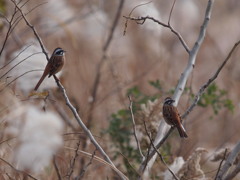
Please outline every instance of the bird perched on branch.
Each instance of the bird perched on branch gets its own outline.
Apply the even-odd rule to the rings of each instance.
[[[52,55],[49,61],[46,66],[42,76],[38,82],[34,89],[36,91],[39,87],[47,75],[48,75],[48,78],[57,73],[61,70],[64,64],[65,58],[65,52],[67,52],[62,49],[62,48],[59,47],[54,50]]]
[[[170,124],[168,125],[176,127],[178,131],[181,138],[187,138],[188,136],[181,122],[181,116],[179,114],[177,108],[172,104],[176,101],[169,97],[166,97],[163,106],[163,116],[167,124]]]

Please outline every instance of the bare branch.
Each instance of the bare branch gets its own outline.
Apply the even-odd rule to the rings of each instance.
[[[150,159],[150,155],[149,157],[150,153],[151,149],[152,151],[151,146],[151,144],[148,145],[150,146],[146,149],[148,149],[147,153],[145,157],[145,161],[143,162],[142,163],[138,171],[139,173],[140,175],[141,173],[141,177],[139,177],[139,179],[142,178],[143,173],[141,172],[145,172],[144,171],[146,168]]]
[[[153,148],[153,151],[151,148],[151,150],[147,156],[141,164],[140,168],[139,169],[140,172],[144,172],[146,168],[148,163],[156,153],[156,152]],[[157,149],[159,149],[162,145],[167,139],[174,129],[174,127],[171,127],[170,129],[166,134],[156,146],[153,146]]]
[[[113,163],[105,152],[95,139],[92,134],[91,132],[85,125],[78,114],[75,107],[72,105],[66,93],[66,91],[62,84],[56,79],[55,79],[59,87],[62,92],[65,99],[66,104],[72,112],[79,125],[80,125],[85,133],[89,138],[94,145],[104,158],[104,159],[114,167],[117,169]],[[123,179],[127,179],[122,175],[122,173],[117,172],[119,176]],[[53,77],[55,78],[55,76]]]
[[[119,6],[118,7],[117,12],[112,25],[111,28],[110,34],[109,34],[108,38],[103,47],[103,53],[99,63],[97,64],[96,71],[96,77],[95,75],[93,86],[91,91],[92,102],[91,102],[89,110],[87,119],[87,123],[86,124],[88,128],[91,124],[92,120],[92,115],[95,107],[97,96],[97,92],[99,87],[101,76],[101,72],[102,66],[103,66],[106,59],[107,58],[106,53],[112,40],[113,34],[116,28],[118,22],[120,18],[121,10],[122,12],[124,1],[126,0],[120,0]]]
[[[207,87],[217,78],[219,74],[230,58],[237,47],[237,45],[238,47],[240,43],[240,39],[239,41],[235,43],[231,50],[228,54],[226,58],[222,63],[213,76],[201,87],[194,99],[194,102],[192,104],[186,111],[182,116],[183,119],[187,117],[187,116],[193,109],[197,104],[200,98],[204,92]]]
[[[189,48],[183,38],[180,33],[179,33],[175,30],[173,29],[171,25],[169,25],[169,27],[174,34],[178,37],[183,46],[187,52],[187,53],[191,53],[189,51]]]
[[[239,162],[235,169],[224,178],[224,180],[232,180],[240,171],[240,164]]]
[[[27,71],[15,78],[4,86],[1,90],[0,88],[0,92],[1,92],[7,87],[19,78],[31,72],[40,71],[44,71],[41,69],[37,69],[35,70],[31,70]]]
[[[49,58],[44,46],[42,41],[40,37],[35,29],[33,25],[30,24],[28,20],[27,20],[25,15],[22,11],[20,7],[16,3],[14,0],[10,0],[14,3],[15,6],[19,11],[21,13],[24,20],[28,27],[29,26],[31,28],[41,47],[42,51],[45,55],[47,60],[49,61]]]
[[[199,35],[197,40],[194,45],[191,51],[190,52],[189,57],[188,64],[181,76],[178,84],[173,97],[175,100],[175,104],[177,104],[179,100],[185,86],[188,78],[194,67],[197,54],[203,41],[205,36],[208,23],[210,19],[213,3],[214,0],[209,0],[208,3],[206,10],[205,15],[204,21],[200,29]]]
[[[135,168],[136,167],[132,167],[134,166],[130,163],[132,162],[129,162],[129,160],[123,153],[119,152],[118,151],[119,155],[120,153],[121,155],[127,163],[129,167],[133,170],[135,174],[139,177],[141,176]]]
[[[130,12],[128,16],[129,17],[131,17],[131,15],[135,9],[141,6],[143,6],[147,4],[152,3],[152,1],[148,2],[145,3],[141,4],[140,4],[134,7]],[[126,34],[126,30],[128,25],[128,21],[129,19],[124,16],[122,16],[126,18],[126,20],[123,34],[124,36]]]
[[[174,0],[173,4],[171,8],[168,21],[168,25],[170,26],[170,23],[172,14],[176,1],[177,0]]]
[[[11,164],[7,161],[0,157],[1,162],[2,161],[13,169],[18,172],[23,173],[28,176],[28,177],[32,179],[37,180],[36,178],[24,171],[20,171],[17,169]]]
[[[114,32],[120,18],[120,17],[122,10],[125,0],[120,0],[120,1],[117,11],[115,18],[112,25],[110,33],[106,42],[104,46],[103,50],[105,53],[108,48],[111,42],[113,35]]]
[[[9,25],[5,38],[3,41],[3,44],[0,51],[0,56],[1,56],[3,51],[5,47],[10,34],[10,32],[12,29],[13,24],[15,17],[15,16],[17,13],[17,9],[15,6],[14,11],[12,15],[10,20],[9,20],[6,18],[5,18]]]
[[[63,107],[62,108],[61,104],[53,102],[52,104],[55,109],[64,121],[73,131],[77,131],[78,128],[74,126],[74,125],[70,118]],[[53,97],[56,99],[57,99],[57,97]]]
[[[181,35],[175,30],[174,29],[170,24],[171,23],[166,24],[158,20],[153,17],[148,16],[142,17],[137,17],[139,18],[127,16],[122,16],[128,20],[132,20],[136,22],[136,23],[141,25],[145,23],[146,20],[151,20],[156,23],[171,30],[178,38],[183,46],[187,52],[187,53],[191,53],[190,52],[189,48]],[[125,34],[127,26],[127,22],[126,20],[124,34]],[[171,16],[171,13],[170,14]]]
[[[31,0],[27,0],[27,1],[23,3],[20,7],[21,8],[22,8]],[[18,6],[21,2],[20,0],[18,3]]]
[[[227,178],[227,174],[226,174],[231,166],[232,166],[240,151],[240,142],[238,142],[238,143],[231,152],[228,156],[228,157],[225,162],[223,166],[220,169],[218,175],[217,174],[216,180],[221,180],[225,179],[226,176]]]
[[[125,18],[129,20],[132,20],[136,22],[136,23],[141,25],[145,23],[146,20],[151,20],[156,23],[164,27],[168,28],[168,25],[162,22],[161,22],[153,17],[149,16],[140,17],[136,18],[137,17],[122,16]]]
[[[115,30],[120,17],[121,12],[123,7],[124,0],[120,0],[119,6],[111,28],[110,34],[109,34],[108,38],[103,47],[103,53],[99,63],[97,64],[96,69],[96,73],[93,84],[91,92],[92,102],[91,100],[89,111],[88,109],[86,126],[88,129],[91,125],[94,110],[97,98],[97,94],[101,78],[101,70],[106,58],[106,53],[107,49],[108,49],[113,37],[113,34]],[[86,145],[85,141],[84,143],[83,141],[83,150],[85,149]],[[83,165],[84,163],[84,158],[83,160]]]
[[[108,166],[118,174],[121,174],[123,178],[121,179],[125,179],[128,180],[128,178],[118,169],[114,166],[108,162],[102,159],[95,155],[93,158],[93,160],[95,160],[103,164]],[[81,150],[78,150],[78,152],[90,158],[92,158],[92,154],[89,153]],[[66,149],[75,150],[75,149],[67,147],[63,147]]]
[[[168,22],[168,27],[171,31],[172,32],[177,36],[187,52],[188,53],[190,53],[189,47],[188,47],[180,33],[179,33],[172,27],[170,22],[171,20],[172,13],[176,2],[176,0],[174,0],[172,7],[170,11]]]
[[[0,66],[0,70],[1,70],[11,63],[12,62],[18,57],[26,50],[31,46],[33,45],[31,44],[27,46],[16,55],[12,60],[8,61],[8,63],[7,63],[1,67]]]
[[[84,175],[88,167],[92,164],[92,160],[93,160],[97,149],[95,149],[90,160],[87,165],[83,167],[81,171],[79,176],[76,178],[77,180],[81,179]]]
[[[17,137],[13,137],[11,138],[10,138],[0,141],[0,145],[11,140],[16,138]]]
[[[80,145],[80,139],[79,139],[77,144],[77,148],[76,148],[74,157],[73,158],[70,163],[70,167],[66,176],[68,180],[69,179],[70,179],[72,174],[73,174],[75,163],[78,156],[78,152]]]
[[[143,159],[144,157],[144,156],[141,150],[140,144],[137,137],[136,130],[136,125],[134,116],[132,108],[132,104],[133,104],[130,94],[128,97],[130,102],[129,108],[131,115],[131,116],[133,127],[132,127],[134,132],[134,136],[136,141],[139,153],[140,154]]]
[[[5,73],[1,76],[0,75],[0,80],[5,76],[17,66],[29,58],[37,54],[40,54],[42,52],[37,52],[32,54],[20,61],[12,67]]]
[[[58,168],[56,160],[56,156],[54,156],[53,161],[53,163],[55,170],[57,174],[58,180],[61,180],[62,179],[61,176],[60,172]]]
[[[218,170],[216,174],[215,180],[216,180],[217,177],[222,166],[222,164],[224,161],[226,157],[226,155],[228,151],[228,149],[226,148],[222,159],[219,165]]]
[[[14,22],[12,24],[12,28],[9,34],[11,34],[20,21],[23,19],[22,15],[20,15],[16,18],[15,18]],[[41,6],[47,3],[48,2],[45,2],[41,3],[37,5],[31,9],[26,13],[25,12],[25,16],[26,16],[30,13],[35,9],[36,9]]]
[[[157,148],[156,148],[150,135],[147,129],[146,123],[147,122],[143,121],[145,130],[148,137],[150,141],[151,145],[160,158],[162,162],[166,167],[170,173],[171,173],[174,178],[174,179],[179,180],[179,179],[174,173],[168,166],[162,156],[159,152]]]

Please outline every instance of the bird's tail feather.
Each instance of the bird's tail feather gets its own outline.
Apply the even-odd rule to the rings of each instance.
[[[181,126],[177,126],[177,129],[181,138],[187,138],[188,136],[185,129],[184,128],[182,124],[179,125]]]
[[[41,84],[43,80],[44,80],[47,75],[47,74],[44,73],[38,82],[34,89],[36,92],[37,90]]]

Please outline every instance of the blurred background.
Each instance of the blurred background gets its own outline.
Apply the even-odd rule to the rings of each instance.
[[[128,108],[130,102],[126,95],[130,94],[133,100],[133,107],[142,148],[145,153],[150,142],[144,140],[144,134],[143,119],[154,138],[161,116],[162,102],[166,96],[171,96],[188,61],[188,54],[176,36],[168,29],[148,20],[144,24],[140,25],[133,21],[128,21],[122,16],[128,16],[134,7],[131,17],[150,16],[167,24],[173,1],[155,0],[150,2],[139,0],[59,0],[33,1],[29,0],[25,5],[21,1],[22,9],[29,21],[37,31],[50,55],[57,46],[66,50],[66,63],[61,73],[57,75],[64,86],[71,101],[76,108],[80,116],[102,146],[120,169],[127,174],[131,174],[133,168],[138,169],[140,163],[132,133],[131,120]],[[65,148],[76,148],[79,142],[79,149],[90,153],[94,153],[94,147],[85,136],[66,105],[62,95],[53,79],[46,78],[38,91],[50,93],[47,98],[28,97],[40,77],[47,62],[31,29],[21,20],[16,25],[11,32],[1,55],[0,70],[1,82],[7,84],[11,95],[19,101],[20,106],[33,105],[43,112],[51,111],[56,113],[65,124],[62,131],[64,144],[57,154],[56,160],[62,175],[67,174],[66,170],[69,166],[75,152]],[[234,146],[239,139],[240,115],[239,110],[240,84],[239,63],[240,51],[237,50],[223,69],[214,84],[210,86],[198,105],[183,122],[189,137],[182,141],[175,130],[161,150],[167,162],[171,164],[177,156],[181,156],[186,160],[196,148],[201,147],[208,151],[201,162],[203,171],[210,172],[205,176],[213,178],[216,173],[219,162],[215,163],[209,162],[214,153],[222,148]],[[240,39],[240,2],[236,0],[214,1],[212,15],[207,30],[206,37],[197,56],[195,67],[187,83],[186,88],[179,102],[178,108],[180,113],[184,113],[191,103],[193,97],[204,83],[208,81],[213,75],[235,43]],[[171,26],[180,33],[190,48],[194,45],[204,18],[207,1],[189,0],[177,0],[171,18]],[[100,163],[94,162],[85,173],[84,179],[106,179],[115,176],[109,167],[104,166]],[[10,19],[14,12],[14,5],[10,0],[1,1],[1,14]],[[79,176],[80,170],[89,162],[89,158],[79,153],[72,178]],[[153,178],[162,179],[161,173],[165,168],[158,159],[152,170]],[[0,23],[0,42],[4,42],[9,26],[3,16]],[[40,173],[39,177],[45,179],[53,179],[57,177],[52,167]],[[154,119],[144,113],[143,109],[151,106],[150,101],[155,103],[153,108],[148,111],[154,111]],[[2,92],[1,104],[6,105],[6,97]],[[125,160],[127,159],[133,167],[129,168]],[[1,138],[3,141],[6,133],[2,132]],[[25,62],[20,61],[33,54]],[[2,123],[2,130],[8,125]],[[32,70],[39,70],[25,74],[24,73]],[[3,66],[11,62],[7,67]]]

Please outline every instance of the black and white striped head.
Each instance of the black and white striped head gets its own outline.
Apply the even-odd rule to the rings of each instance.
[[[64,55],[66,51],[65,51],[61,48],[59,47],[55,49],[53,53],[54,56],[63,56]]]
[[[172,99],[173,98],[168,97],[166,99],[165,97],[164,104],[170,105],[174,105],[172,104],[176,101]]]

